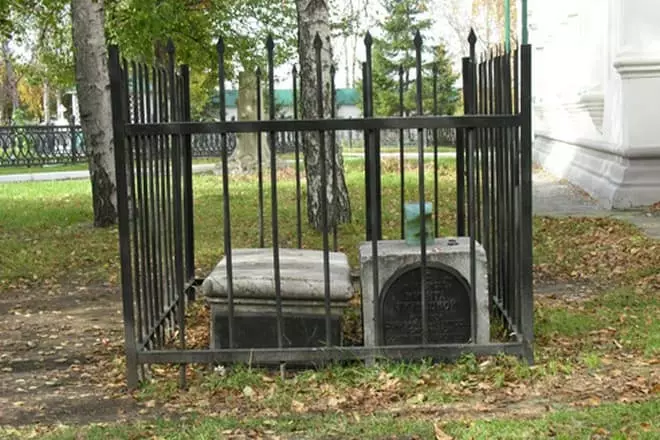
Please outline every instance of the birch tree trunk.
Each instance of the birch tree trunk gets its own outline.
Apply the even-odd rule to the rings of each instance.
[[[305,160],[305,165],[307,184],[307,202],[308,220],[317,230],[321,230],[323,223],[321,212],[322,191],[326,190],[329,228],[337,224],[349,222],[351,218],[350,202],[344,174],[342,149],[340,144],[336,145],[334,158],[332,157],[331,138],[330,132],[325,134],[325,158],[321,154],[321,146],[318,133],[307,132],[302,135]],[[299,51],[301,86],[301,115],[303,119],[318,119],[316,67],[316,55],[314,45],[314,38],[318,34],[324,44],[321,51],[323,103],[324,117],[330,117],[331,106],[330,83],[330,67],[332,63],[332,54],[330,40],[329,14],[326,0],[296,0],[299,34]],[[322,188],[321,160],[325,162],[327,188]],[[333,191],[333,162],[335,166],[336,191]]]
[[[13,69],[9,44],[9,39],[3,41],[2,48],[2,52],[4,63],[4,74],[2,91],[3,93],[1,114],[0,112],[2,125],[10,125],[12,120],[14,105],[14,86],[15,82],[14,78]]]
[[[115,175],[110,89],[104,28],[104,9],[102,0],[72,0],[72,13],[73,35],[77,88],[80,112],[80,121],[89,158],[89,166],[94,212],[94,226],[105,227],[116,223],[117,211],[116,174]]]

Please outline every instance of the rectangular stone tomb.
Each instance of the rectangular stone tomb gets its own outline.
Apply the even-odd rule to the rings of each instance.
[[[374,294],[372,243],[367,242],[360,245],[360,271],[363,307],[363,326],[365,346],[394,345],[420,345],[422,340],[421,253],[420,247],[407,245],[404,241],[379,241],[378,246],[378,278],[377,295]],[[470,278],[470,240],[466,237],[437,239],[427,247],[427,269],[425,273],[425,292],[428,344],[456,343],[472,342],[472,312]],[[487,286],[487,259],[483,247],[477,243],[475,259],[476,267],[476,342],[480,344],[488,343],[490,338],[490,323]]]
[[[315,250],[280,249],[280,279],[284,348],[326,346],[326,324],[325,291],[323,264],[323,252]],[[232,253],[234,320],[234,348],[274,348],[278,347],[276,298],[272,248],[260,249],[235,249]],[[201,291],[210,305],[211,319],[211,348],[227,348],[229,330],[227,288],[226,258],[224,257],[202,284]],[[341,345],[341,320],[343,312],[353,294],[348,261],[344,254],[332,252],[329,254],[331,313],[331,341],[333,345]]]

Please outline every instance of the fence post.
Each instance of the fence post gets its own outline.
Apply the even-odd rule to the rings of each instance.
[[[533,353],[534,331],[533,279],[532,208],[532,101],[531,45],[526,44],[521,46],[521,59],[520,63],[521,69],[521,157],[521,242],[520,246],[521,258],[521,323],[524,346],[524,354],[529,364],[533,363]]]
[[[132,275],[130,240],[130,231],[128,203],[128,195],[126,178],[125,147],[125,122],[122,95],[122,75],[118,47],[113,45],[109,49],[109,68],[111,92],[111,102],[113,118],[114,148],[114,155],[116,172],[119,231],[119,237],[123,314],[124,322],[127,383],[129,389],[135,389],[138,385],[138,369],[134,319]]]

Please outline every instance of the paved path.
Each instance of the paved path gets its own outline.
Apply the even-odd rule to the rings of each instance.
[[[0,183],[10,183],[34,181],[74,180],[89,179],[89,174],[88,170],[82,170],[78,171],[69,171],[49,172],[21,174],[0,175]],[[193,166],[193,172],[197,173],[209,171],[213,169],[215,165],[211,164],[197,164]]]
[[[651,237],[660,240],[660,213],[652,213],[639,210],[630,210],[626,211],[605,209],[581,189],[555,177],[543,171],[538,170],[534,172],[533,199],[533,205],[534,213],[538,215],[555,216],[585,216],[610,217],[632,223],[638,227]]]

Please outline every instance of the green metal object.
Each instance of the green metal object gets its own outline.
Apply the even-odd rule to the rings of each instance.
[[[522,3],[521,7],[522,11],[521,12],[522,34],[522,44],[528,44],[528,26],[527,22],[528,16],[528,7],[527,9],[528,4],[527,0],[521,0]]]
[[[421,221],[422,215],[425,215],[425,222],[426,242],[428,246],[434,243],[433,228],[433,208],[432,203],[429,202],[425,203],[424,214],[420,214],[420,207],[419,203],[410,203],[405,205],[405,240],[408,245],[421,245]]]
[[[505,48],[506,52],[510,52],[511,36],[510,30],[511,28],[511,7],[510,0],[504,0],[505,25]]]

